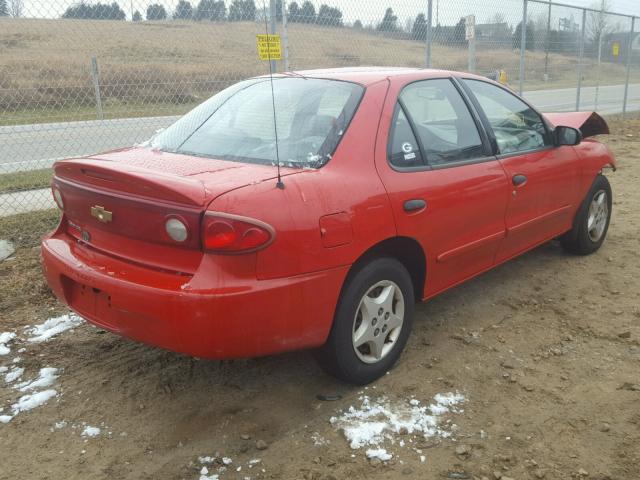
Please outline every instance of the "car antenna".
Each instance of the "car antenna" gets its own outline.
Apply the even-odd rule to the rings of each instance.
[[[271,56],[270,38],[267,20],[265,0],[263,0],[263,7],[265,22],[265,31],[267,35],[267,48],[269,68],[269,72],[271,89],[273,113],[274,129],[276,154],[277,170],[277,180],[276,187],[283,190],[285,187],[281,177],[280,168],[277,127],[276,118],[275,99],[273,79],[273,72]],[[270,15],[276,15],[276,12],[270,12]],[[272,6],[273,2],[269,5]]]

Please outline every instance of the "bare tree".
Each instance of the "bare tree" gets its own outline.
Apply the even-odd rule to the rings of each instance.
[[[586,25],[587,36],[595,45],[599,45],[603,37],[611,31],[610,19],[607,12],[609,12],[611,8],[611,4],[610,0],[601,0],[599,3],[593,4],[591,8],[598,10],[589,12],[589,18]]]
[[[24,0],[10,0],[9,3],[9,13],[11,17],[17,18],[22,17],[23,13],[24,5]]]
[[[492,16],[487,19],[487,23],[492,24],[500,24],[505,23],[505,17],[503,13],[497,12]]]

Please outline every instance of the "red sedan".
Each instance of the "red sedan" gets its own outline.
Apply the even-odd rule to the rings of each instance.
[[[322,366],[337,377],[353,383],[367,383],[386,373],[399,357],[411,332],[414,303],[435,295],[556,237],[571,253],[586,254],[596,251],[605,239],[611,213],[612,191],[602,169],[616,166],[609,148],[589,136],[609,132],[605,121],[594,113],[543,114],[501,85],[478,76],[448,71],[409,69],[353,68],[289,73],[246,80],[221,91],[142,146],[56,163],[52,192],[63,214],[59,227],[41,243],[47,281],[59,299],[95,325],[130,338],[194,356],[220,359],[263,355],[314,347]]]

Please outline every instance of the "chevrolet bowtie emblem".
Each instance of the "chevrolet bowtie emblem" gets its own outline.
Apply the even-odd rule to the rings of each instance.
[[[101,206],[97,205],[91,207],[91,216],[99,220],[100,222],[107,223],[111,221],[113,216],[112,212],[106,210]]]

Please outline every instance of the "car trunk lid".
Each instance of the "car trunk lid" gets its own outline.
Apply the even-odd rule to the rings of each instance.
[[[53,187],[59,190],[63,199],[67,233],[89,247],[138,263],[179,272],[194,273],[202,255],[200,230],[203,212],[211,201],[226,192],[253,183],[274,179],[275,188],[276,168],[271,166],[241,163],[160,152],[144,148],[135,148],[116,151],[85,158],[59,161],[54,166]],[[187,227],[188,237],[180,243],[173,240],[166,231],[165,224],[169,218],[177,218]],[[287,169],[286,174],[293,174],[296,170]]]

